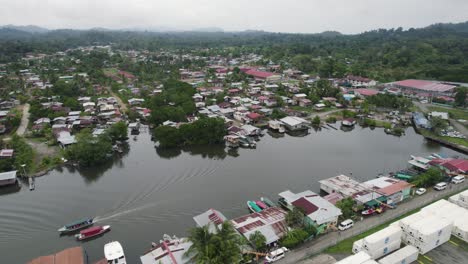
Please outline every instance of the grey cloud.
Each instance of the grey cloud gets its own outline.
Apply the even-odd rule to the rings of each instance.
[[[421,27],[438,22],[462,22],[468,20],[468,1],[464,0],[291,0],[235,0],[132,0],[48,0],[44,1],[34,0],[0,0],[0,24],[9,24],[24,25],[31,24],[53,28],[86,28],[97,27],[120,28],[143,28],[166,27],[178,29],[189,29],[205,27],[218,27],[228,30],[239,30],[254,29],[278,32],[319,32],[327,30],[336,30],[345,33],[356,33],[377,28],[408,27]]]

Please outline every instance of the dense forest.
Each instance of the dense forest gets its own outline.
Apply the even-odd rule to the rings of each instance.
[[[263,55],[268,62],[278,63],[287,66],[292,65],[307,73],[318,74],[324,77],[340,77],[347,73],[371,77],[381,81],[389,81],[407,78],[435,79],[451,81],[468,82],[468,22],[457,24],[437,24],[425,28],[404,30],[400,28],[396,29],[381,29],[354,35],[344,35],[337,32],[327,32],[319,34],[301,34],[273,33],[258,31],[230,32],[139,32],[96,30],[55,30],[37,33],[24,31],[13,28],[0,28],[0,62],[8,62],[16,60],[30,52],[41,52],[48,53],[88,45],[112,45],[119,50],[142,49],[153,51],[164,49],[176,49],[182,52],[200,49],[200,55],[210,55],[212,51],[228,48],[229,55],[234,57],[251,52]]]

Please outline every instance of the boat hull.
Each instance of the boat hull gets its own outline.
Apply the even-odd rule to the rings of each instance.
[[[103,226],[102,230],[94,234],[85,236],[86,235],[78,234],[76,236],[77,240],[81,241],[89,239],[103,234],[109,231],[110,231],[110,225],[105,225],[107,226]]]
[[[94,223],[94,219],[91,218],[87,220],[87,224],[86,221],[83,221],[82,224],[78,223],[77,222],[77,226],[74,228],[68,228],[65,226],[61,227],[63,228],[58,229],[58,232],[63,233],[68,233],[73,232],[84,229],[85,228],[93,225]]]

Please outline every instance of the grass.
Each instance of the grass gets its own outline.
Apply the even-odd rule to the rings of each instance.
[[[324,251],[325,253],[334,254],[338,254],[349,253],[352,251],[352,247],[354,242],[372,234],[383,229],[387,227],[392,223],[397,221],[418,211],[419,211],[419,207],[418,209],[413,210],[406,213],[394,219],[384,223],[380,225],[362,233],[356,236],[346,239],[331,247],[330,247]]]
[[[427,130],[423,129],[421,129],[420,132],[423,136],[430,136],[436,138],[452,143],[468,147],[468,140],[466,139],[457,138],[447,137],[440,136]]]
[[[451,242],[456,244],[459,247],[465,251],[468,251],[468,242],[466,242],[457,237],[452,235],[450,239]]]
[[[451,118],[458,120],[459,119],[468,120],[468,110],[464,109],[456,108],[448,108],[436,106],[428,106],[427,108],[432,111],[444,112],[448,112]]]
[[[444,140],[455,144],[462,145],[468,147],[468,140],[466,139],[459,138],[445,137],[439,137]]]

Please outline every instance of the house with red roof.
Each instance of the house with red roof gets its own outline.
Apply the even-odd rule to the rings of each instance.
[[[245,73],[250,76],[257,80],[267,81],[271,81],[278,80],[282,77],[279,75],[277,75],[271,72],[261,71],[259,71],[255,69],[251,69],[245,72]]]
[[[453,173],[456,174],[460,173],[464,174],[468,174],[468,160],[466,159],[434,159],[429,162],[430,165],[435,166],[449,173]]]
[[[263,116],[259,114],[254,112],[251,112],[246,115],[245,114],[244,120],[248,123],[249,123],[253,124],[258,122]]]
[[[123,77],[129,80],[133,80],[137,78],[132,74],[128,72],[124,71],[119,71],[119,73],[118,74]]]
[[[368,190],[372,190],[379,194],[380,194],[384,197],[388,204],[394,204],[402,202],[402,201],[411,197],[411,190],[414,186],[408,182],[388,177],[378,177],[380,178],[373,179],[362,183],[362,185],[367,187]]]
[[[357,95],[363,97],[367,97],[377,95],[379,93],[378,91],[373,89],[359,88],[354,90],[355,95]]]
[[[317,229],[318,234],[325,232],[327,229],[336,225],[338,221],[338,217],[342,214],[341,210],[331,203],[317,194],[309,190],[304,191],[296,194],[288,190],[279,194],[280,198],[279,203],[290,210],[294,210],[294,207],[299,208],[305,212],[305,224],[313,226]]]

